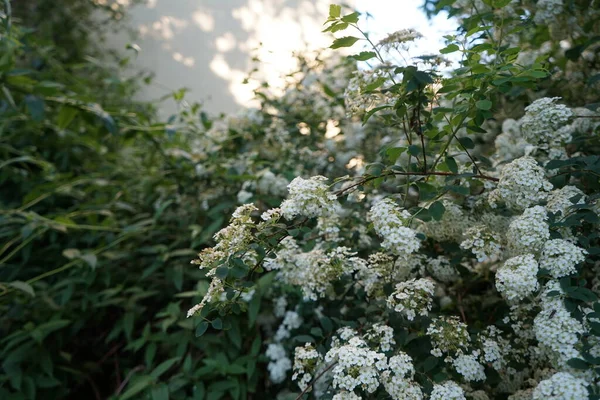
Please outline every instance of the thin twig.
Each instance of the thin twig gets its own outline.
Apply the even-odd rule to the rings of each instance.
[[[137,372],[144,370],[146,368],[142,365],[138,365],[131,370],[121,384],[117,389],[115,392],[115,396],[118,396],[122,391],[125,387],[134,374]]]
[[[460,177],[465,174],[460,174],[449,172],[438,171],[418,172],[390,171],[378,176],[370,176],[362,179],[358,182],[347,187],[333,193],[337,196],[341,196],[346,192],[356,187],[378,178],[390,176],[447,176],[451,177],[453,176]],[[496,182],[500,179],[482,174],[474,174],[467,177],[482,179]]]
[[[314,378],[312,382],[299,394],[295,400],[299,400],[301,399],[303,395],[307,393],[309,389],[311,389],[318,379],[320,378],[336,364],[336,362],[333,362],[318,375]]]

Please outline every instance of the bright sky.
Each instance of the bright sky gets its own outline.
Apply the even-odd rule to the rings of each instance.
[[[456,21],[447,19],[446,14],[437,16],[429,21],[421,7],[424,0],[356,0],[358,11],[367,12],[373,16],[369,19],[361,19],[361,25],[365,26],[366,30],[371,33],[371,37],[376,42],[390,33],[403,29],[413,28],[422,34],[424,38],[419,40],[418,45],[419,54],[414,54],[415,56],[429,54],[439,54],[439,49],[445,47],[443,36],[454,32],[457,27]]]

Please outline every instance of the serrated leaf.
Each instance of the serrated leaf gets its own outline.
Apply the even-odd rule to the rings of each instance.
[[[333,18],[337,18],[340,17],[341,13],[341,7],[342,6],[333,4],[329,6],[329,17]]]
[[[356,43],[359,39],[359,38],[351,36],[348,36],[336,39],[335,39],[333,43],[330,47],[330,48],[334,49],[346,47],[350,47]]]
[[[360,13],[359,12],[355,12],[344,16],[340,19],[343,19],[341,20],[347,23],[357,23],[359,20]]]
[[[358,61],[365,61],[376,57],[376,53],[372,51],[364,51],[357,54],[349,56],[349,58],[352,58]]]

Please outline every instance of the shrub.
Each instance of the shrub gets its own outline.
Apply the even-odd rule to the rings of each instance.
[[[288,199],[270,210],[258,203],[239,206],[227,227],[216,234],[216,245],[201,252],[196,262],[211,280],[209,292],[188,312],[202,332],[227,315],[244,315],[246,308],[243,298],[253,293],[257,279],[271,279],[272,312],[280,323],[266,320],[268,368],[274,391],[287,398],[357,399],[362,398],[420,399],[465,398],[598,398],[598,337],[597,234],[600,160],[597,155],[599,120],[593,104],[586,110],[559,104],[557,98],[540,97],[520,111],[519,120],[507,120],[502,108],[508,101],[539,97],[545,85],[553,86],[552,64],[519,62],[519,40],[529,37],[522,20],[538,16],[515,11],[509,0],[476,2],[451,11],[464,14],[458,34],[449,36],[441,54],[460,53],[459,66],[446,75],[440,71],[442,57],[407,57],[408,44],[421,36],[412,30],[398,31],[376,44],[359,28],[359,13],[342,14],[340,6],[331,6],[325,32],[355,31],[361,35],[335,38],[331,48],[350,47],[362,40],[372,47],[349,58],[369,63],[354,72],[342,95],[350,121],[375,122],[387,127],[378,156],[368,159],[363,174],[341,176],[297,176],[289,185]]]

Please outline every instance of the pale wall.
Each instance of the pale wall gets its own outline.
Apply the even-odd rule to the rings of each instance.
[[[231,112],[243,105],[251,105],[252,86],[241,83],[255,65],[250,61],[254,54],[261,60],[260,71],[271,85],[277,86],[281,75],[291,70],[294,65],[293,51],[305,48],[319,48],[329,46],[332,38],[321,32],[326,18],[330,0],[148,0],[147,5],[134,7],[130,13],[130,26],[140,35],[133,43],[137,44],[141,49],[134,62],[134,67],[149,70],[155,73],[155,81],[140,94],[143,99],[156,99],[174,90],[184,87],[191,89],[187,99],[202,102],[207,110],[213,112]],[[131,41],[124,34],[108,39],[111,47],[122,49]],[[169,101],[164,103],[161,112],[165,117],[175,110],[175,102]]]

